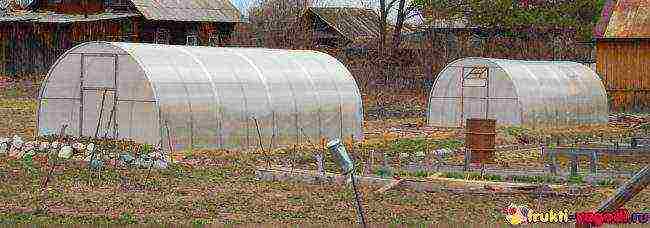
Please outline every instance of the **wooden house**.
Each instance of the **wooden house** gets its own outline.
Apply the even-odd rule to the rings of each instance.
[[[650,110],[650,25],[650,1],[644,0],[609,0],[604,7],[601,19],[594,31],[594,37],[596,44],[596,70],[603,80],[610,98],[610,108],[614,111],[645,111]]]
[[[376,38],[380,36],[380,17],[374,10],[365,8],[345,7],[308,7],[302,15],[302,22],[305,23],[311,33],[311,38],[315,43],[316,46],[341,48],[360,40],[368,40]]]
[[[58,57],[73,46],[82,42],[99,40],[112,41],[154,43],[186,45],[204,45],[221,46],[228,45],[232,33],[235,27],[241,20],[241,14],[229,0],[154,0],[35,0],[25,9],[6,10],[0,14],[0,75],[7,75],[11,76],[31,74],[44,74]]]

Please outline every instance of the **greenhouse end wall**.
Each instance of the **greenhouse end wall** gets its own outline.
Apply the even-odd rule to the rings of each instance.
[[[428,124],[432,126],[445,127],[463,127],[466,119],[475,118],[483,118],[496,119],[499,125],[521,125],[529,127],[546,127],[607,124],[608,118],[608,109],[606,92],[598,75],[590,69],[578,63],[562,61],[527,61],[480,58],[465,58],[454,61],[441,71],[437,78],[430,95],[428,113]]]
[[[363,118],[360,92],[350,72],[335,58],[321,52],[241,48],[224,48],[125,43],[91,42],[79,45],[63,55],[51,69],[39,97],[38,127],[40,135],[52,134],[64,123],[68,125],[67,134],[89,136],[103,136],[134,139],[141,142],[159,144],[172,151],[203,148],[244,148],[262,145],[266,148],[292,144],[317,143],[322,139],[352,137],[356,140],[363,140],[362,124]]]

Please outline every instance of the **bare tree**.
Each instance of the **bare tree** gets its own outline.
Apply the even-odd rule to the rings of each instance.
[[[390,72],[394,71],[394,64],[391,63],[397,50],[398,50],[402,41],[402,32],[405,22],[417,15],[418,5],[417,1],[397,0],[379,0],[380,6],[379,4],[380,20],[379,24],[380,26],[380,40],[378,49],[380,57],[380,64],[384,65],[388,64]],[[388,22],[389,14],[395,9],[397,17],[396,16],[395,25],[392,30],[392,41],[389,49],[387,49],[386,40],[388,33],[389,24]],[[386,74],[383,79],[387,79]],[[388,58],[389,62],[385,62]],[[394,9],[395,5],[398,8]]]
[[[301,17],[307,8],[314,4],[315,0],[263,0],[253,5],[249,8],[249,19],[252,29],[255,34],[256,39],[260,42],[262,46],[272,48],[301,49],[308,48],[311,42],[307,33],[309,28],[301,21]]]

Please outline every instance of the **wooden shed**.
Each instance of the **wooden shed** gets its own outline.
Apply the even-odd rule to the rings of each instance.
[[[373,9],[350,7],[311,7],[306,10],[302,16],[303,23],[307,23],[311,31],[313,31],[312,38],[316,43],[317,46],[342,47],[351,44],[355,41],[377,38],[380,34],[380,17]]]
[[[241,14],[229,0],[185,0],[181,1],[173,0],[62,0],[35,0],[25,8],[7,10],[0,14],[0,75],[16,76],[23,75],[41,75],[47,72],[52,63],[67,50],[78,44],[89,41],[111,41],[189,45],[220,46],[227,45],[236,24],[241,21]]]
[[[594,38],[596,42],[596,68],[606,87],[610,101],[610,110],[615,111],[646,111],[650,109],[650,25],[650,1],[644,0],[609,0],[603,10],[601,19],[594,31]]]

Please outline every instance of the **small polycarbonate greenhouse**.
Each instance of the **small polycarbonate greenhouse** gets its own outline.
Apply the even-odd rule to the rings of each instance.
[[[144,143],[158,144],[173,151],[201,148],[241,148],[259,145],[260,139],[265,148],[306,142],[317,143],[321,138],[346,137],[354,136],[356,140],[362,140],[362,107],[360,93],[350,72],[336,59],[326,54],[313,51],[296,51],[244,48],[225,48],[106,42],[89,42],[72,48],[53,65],[41,90],[37,124],[40,135],[54,134],[64,123],[68,125],[66,134],[88,136],[129,138]]]
[[[449,127],[462,127],[467,118],[483,118],[496,119],[499,125],[521,125],[530,127],[571,126],[586,124],[606,124],[608,120],[608,109],[606,92],[599,77],[590,69],[579,63],[562,61],[526,61],[480,58],[464,58],[452,62],[439,74],[431,92],[429,101],[428,122],[430,126]]]

